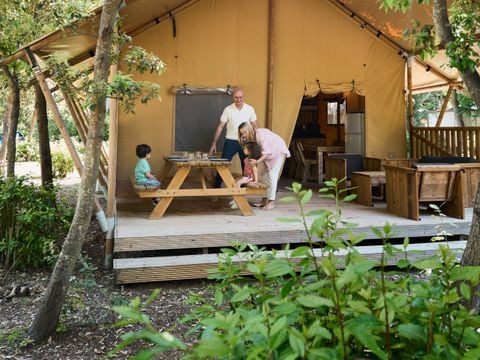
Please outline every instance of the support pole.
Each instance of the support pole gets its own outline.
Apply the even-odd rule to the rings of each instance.
[[[113,252],[114,230],[116,210],[116,191],[117,159],[118,137],[118,100],[115,98],[109,98],[109,132],[108,177],[108,183],[107,187],[108,191],[107,196],[107,217],[108,231],[106,235],[104,267],[108,269],[112,267]],[[119,65],[115,63],[110,66],[110,78],[117,74]],[[115,45],[113,52],[118,53],[118,45]]]
[[[448,90],[443,102],[442,107],[439,114],[435,127],[440,127],[441,123],[442,123],[444,115],[448,105],[452,92],[453,92],[454,88],[453,86],[449,86]]]
[[[413,56],[409,55],[407,59],[407,88],[408,86],[407,93],[407,114],[409,133],[409,146],[410,150],[409,153],[409,157],[412,157],[413,153],[413,132],[414,128],[413,119],[413,103],[412,80],[412,66]]]
[[[266,128],[272,129],[273,123],[273,95],[274,73],[274,57],[275,35],[276,8],[277,0],[269,0],[268,40],[268,58],[267,81],[267,89],[266,124],[265,123]]]

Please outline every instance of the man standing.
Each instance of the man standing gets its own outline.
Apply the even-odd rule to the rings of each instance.
[[[242,169],[243,170],[245,155],[239,142],[238,135],[238,126],[244,122],[250,122],[254,128],[257,128],[257,118],[254,108],[244,102],[244,96],[243,92],[240,88],[236,88],[232,93],[233,103],[225,108],[221,116],[219,124],[215,132],[209,153],[211,155],[216,152],[216,143],[225,125],[227,126],[226,137],[223,148],[222,157],[231,160],[236,153],[238,153],[240,158]],[[217,188],[221,187],[222,180],[218,173],[214,184]]]

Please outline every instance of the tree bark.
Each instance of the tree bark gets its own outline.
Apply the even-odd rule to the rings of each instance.
[[[3,141],[6,142],[7,177],[13,177],[15,173],[16,139],[17,130],[20,111],[20,89],[17,75],[14,70],[12,73],[6,65],[1,68],[5,74],[8,81],[10,93],[9,98],[10,106],[8,120],[8,131],[7,135],[4,135]]]
[[[458,101],[458,97],[457,90],[453,90],[451,101],[454,112],[454,114],[455,118],[460,125],[461,127],[465,127],[465,124],[463,115],[460,109]]]
[[[2,135],[4,140],[3,140],[1,145],[0,146],[0,161],[5,161],[6,157],[6,140],[5,140],[8,136],[8,129],[9,119],[11,108],[11,104],[12,104],[10,96],[10,94],[7,103],[7,107],[6,111],[4,115],[4,119],[2,129]]]
[[[38,83],[35,86],[35,98],[36,100],[35,105],[37,121],[39,148],[41,171],[41,179],[43,187],[53,187],[53,174],[51,153],[49,140],[48,121],[46,100]]]
[[[479,186],[476,196],[471,228],[466,248],[463,255],[461,263],[464,265],[480,265],[480,190]],[[454,36],[448,16],[447,4],[447,0],[434,0],[433,18],[435,29],[440,41],[446,45],[454,40]],[[480,75],[475,71],[461,72],[461,75],[473,101],[480,107]],[[472,307],[477,313],[480,309],[480,299],[476,294],[472,301]]]
[[[454,36],[448,16],[447,0],[434,0],[433,5],[433,20],[436,32],[441,43],[447,44],[455,40]],[[480,107],[480,76],[477,71],[467,71],[461,72],[461,76],[472,99]]]
[[[50,281],[39,310],[29,330],[30,337],[36,342],[44,341],[53,333],[57,325],[60,313],[68,288],[70,278],[81,250],[84,238],[90,222],[94,197],[95,185],[98,176],[99,158],[106,108],[106,83],[108,76],[114,24],[121,0],[105,0],[102,11],[97,42],[94,70],[95,93],[91,95],[95,100],[94,112],[88,127],[88,132],[84,165],[75,214],[68,234],[64,242],[61,252],[51,276]]]

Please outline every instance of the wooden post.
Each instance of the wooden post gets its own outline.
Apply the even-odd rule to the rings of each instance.
[[[67,106],[71,114],[72,118],[74,122],[81,139],[82,139],[83,144],[86,144],[86,133],[83,128],[80,122],[80,120],[78,114],[70,96],[67,91],[62,88],[60,88],[60,90]]]
[[[412,157],[414,149],[413,148],[413,130],[414,126],[413,121],[413,104],[412,81],[412,65],[413,57],[411,54],[407,59],[407,88],[408,86],[407,93],[407,115],[409,131],[409,146],[410,150],[409,152],[409,156]]]
[[[341,140],[341,125],[340,108],[341,110],[339,99],[337,99],[337,103],[336,124],[336,136],[337,144],[339,144]]]
[[[107,196],[107,218],[108,230],[106,235],[105,254],[104,264],[105,268],[110,269],[112,268],[114,232],[114,228],[116,211],[116,189],[117,159],[118,137],[118,100],[115,98],[109,98],[109,136],[108,173],[107,177],[108,181],[107,187],[108,191]],[[115,63],[110,66],[110,76],[111,78],[118,73],[118,64]],[[115,45],[113,50],[114,54],[119,52],[118,45]]]
[[[449,101],[454,88],[453,86],[449,86],[448,90],[443,102],[442,107],[437,120],[435,127],[439,127],[441,124]]]
[[[269,0],[269,8],[268,31],[268,58],[267,81],[267,91],[266,122],[265,127],[271,129],[273,125],[273,94],[274,72],[274,57],[275,35],[276,6],[276,0]]]

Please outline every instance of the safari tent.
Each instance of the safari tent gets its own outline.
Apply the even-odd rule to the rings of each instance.
[[[117,178],[120,182],[127,179],[135,163],[134,146],[139,143],[151,144],[154,154],[160,156],[175,151],[176,97],[182,92],[171,89],[186,87],[227,90],[238,85],[244,89],[247,102],[254,106],[261,126],[269,127],[288,141],[291,137],[303,96],[313,96],[319,93],[355,93],[365,97],[365,153],[369,156],[403,157],[406,152],[405,136],[406,124],[407,57],[414,55],[414,48],[402,37],[403,29],[410,27],[412,19],[427,20],[430,7],[415,5],[410,13],[403,14],[381,11],[378,1],[302,0],[223,0],[127,0],[121,10],[123,30],[133,37],[133,44],[141,46],[159,56],[166,64],[168,70],[161,77],[135,74],[135,78],[158,82],[161,86],[161,101],[154,101],[145,106],[137,106],[135,114],[118,113],[118,163]],[[73,64],[91,63],[95,47],[95,33],[99,19],[99,10],[95,16],[81,22],[77,28],[60,30],[43,38],[27,47],[43,58],[55,52],[62,52],[69,56]],[[432,88],[436,86],[455,83],[456,75],[442,67],[444,60],[440,57],[425,63],[416,58],[412,61],[413,89]],[[19,57],[25,57],[25,48],[2,60],[2,65]],[[218,118],[210,121],[215,127]]]
[[[158,169],[163,163],[163,156],[178,151],[209,150],[192,144],[210,144],[221,111],[230,101],[229,95],[234,87],[241,87],[245,93],[245,101],[255,108],[260,126],[270,128],[290,143],[303,98],[324,94],[341,94],[345,98],[358,95],[364,98],[364,154],[373,157],[406,157],[406,131],[411,124],[411,117],[407,114],[412,92],[445,87],[461,86],[455,73],[443,67],[445,59],[442,55],[430,60],[420,60],[411,45],[403,37],[403,31],[411,26],[412,20],[430,21],[430,5],[415,5],[410,12],[403,14],[383,11],[375,0],[125,0],[120,12],[122,30],[133,38],[133,43],[152,52],[165,62],[167,71],[159,77],[149,74],[131,74],[137,79],[160,83],[161,101],[152,101],[145,106],[138,104],[133,115],[123,112],[113,99],[110,103],[110,148],[103,158],[103,183],[108,190],[108,217],[112,227],[116,209],[115,195],[130,190],[129,179],[136,162],[135,145],[147,142],[152,148],[152,166]],[[28,45],[0,61],[0,66],[21,58],[27,61],[27,50],[41,60],[54,53],[62,52],[70,58],[70,64],[78,66],[92,66],[101,8],[92,17],[82,20],[74,27],[59,30]],[[73,117],[85,117],[77,103],[68,102]],[[209,95],[208,107],[195,100],[188,95]],[[46,80],[49,72],[37,72],[37,78],[49,92]],[[188,120],[199,113],[201,117],[191,124]],[[120,65],[115,71],[128,71]]]

